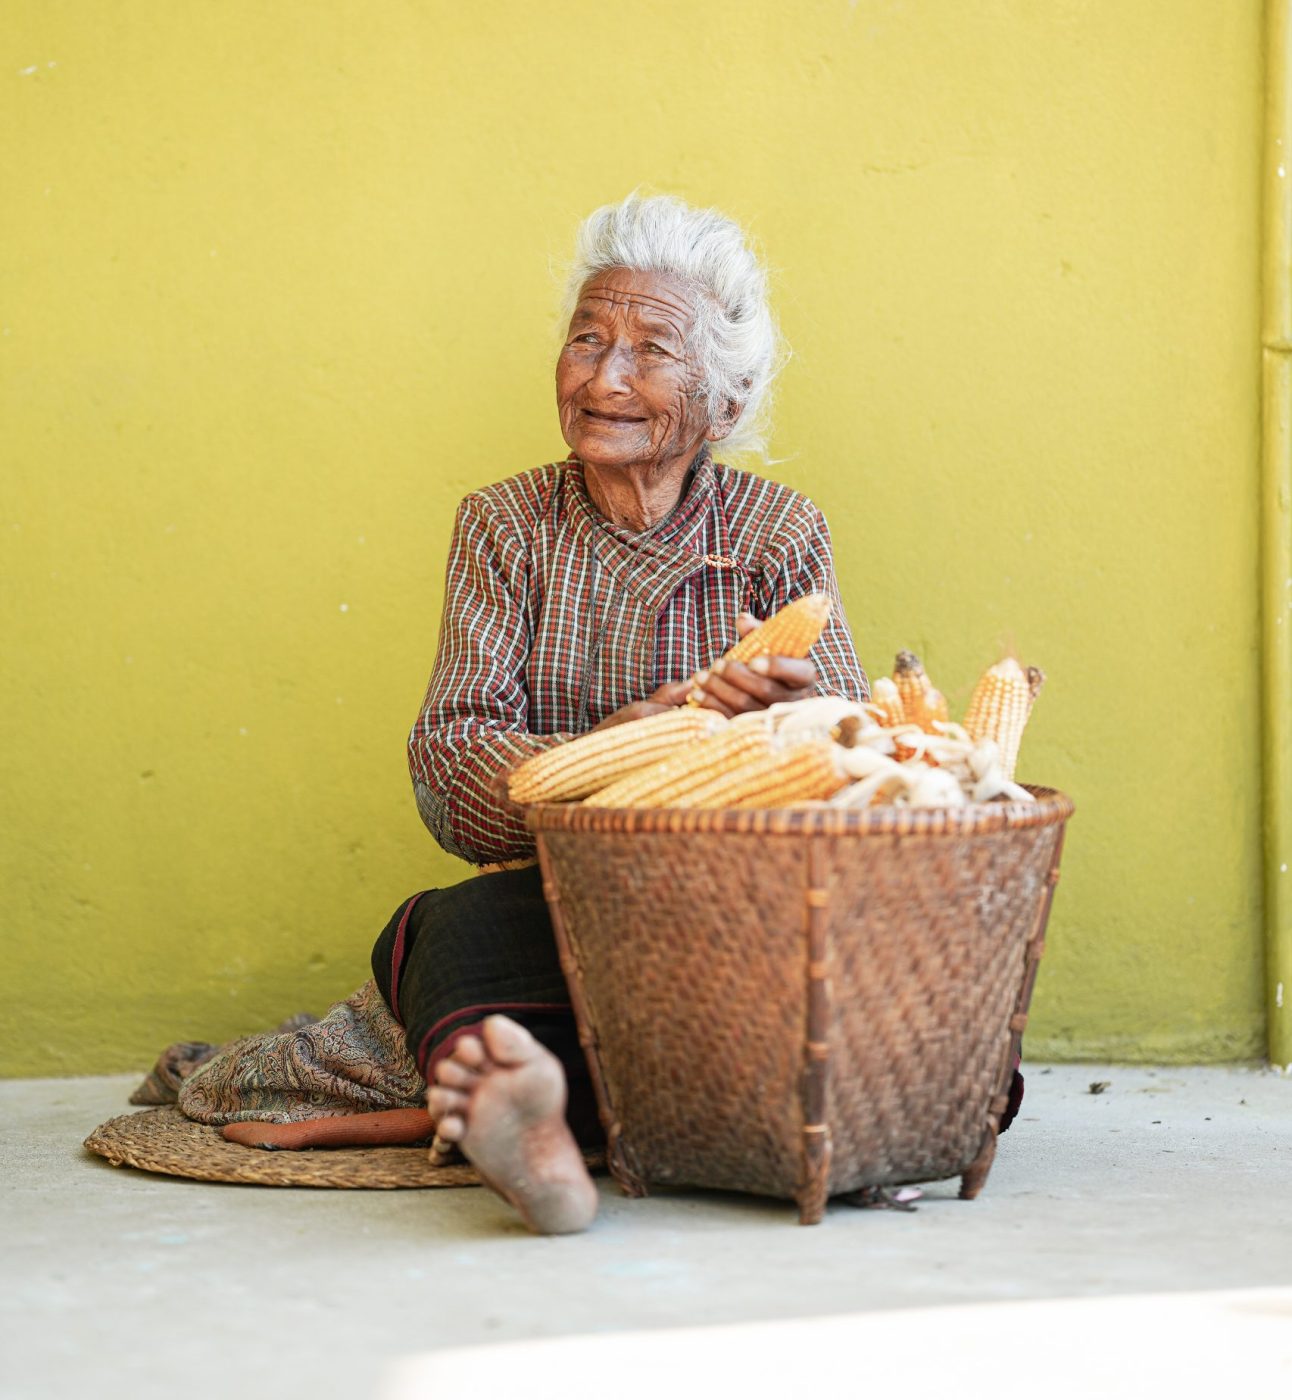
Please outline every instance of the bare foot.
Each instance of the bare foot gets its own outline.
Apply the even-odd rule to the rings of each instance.
[[[463,1036],[449,1056],[437,1063],[427,1101],[439,1138],[456,1144],[492,1189],[515,1207],[531,1230],[544,1234],[574,1233],[588,1228],[596,1213],[598,1195],[574,1138],[565,1121],[566,1085],[561,1063],[524,1028],[505,1016],[495,1015],[484,1020],[481,1037]]]

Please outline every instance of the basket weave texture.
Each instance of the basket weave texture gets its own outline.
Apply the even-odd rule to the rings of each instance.
[[[165,1106],[114,1117],[95,1129],[84,1142],[84,1148],[118,1166],[127,1165],[145,1171],[205,1181],[275,1186],[356,1189],[390,1189],[480,1186],[479,1173],[467,1162],[434,1163],[425,1146],[344,1147],[294,1151],[268,1151],[224,1140],[218,1128],[189,1120],[176,1106]],[[590,1171],[604,1167],[604,1153],[584,1152]]]
[[[163,1174],[207,1181],[295,1187],[389,1189],[479,1185],[479,1176],[469,1164],[431,1165],[426,1147],[367,1147],[306,1151],[267,1151],[224,1141],[218,1128],[191,1121],[176,1107],[169,1106],[118,1116],[99,1126],[83,1143],[87,1149],[112,1163]]]
[[[609,1143],[611,1171],[631,1195],[662,1185],[703,1186],[794,1198],[806,1223],[821,1219],[828,1197],[870,1187],[963,1176],[961,1195],[973,1197],[985,1182],[1039,960],[1071,800],[1054,790],[1035,788],[1036,803],[994,803],[955,809],[787,809],[779,811],[611,810],[552,805],[530,810],[553,921]]]

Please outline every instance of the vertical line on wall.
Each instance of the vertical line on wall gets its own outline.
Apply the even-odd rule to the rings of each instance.
[[[1262,601],[1262,742],[1265,923],[1266,927],[1268,1047],[1272,1063],[1292,1068],[1292,546],[1292,93],[1292,0],[1266,0],[1266,52],[1262,368],[1261,567]]]

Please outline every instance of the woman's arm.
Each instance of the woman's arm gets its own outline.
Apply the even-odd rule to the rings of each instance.
[[[408,758],[419,812],[431,833],[447,852],[479,865],[531,856],[534,847],[521,810],[505,799],[504,774],[529,755],[571,736],[564,734],[532,735],[527,728],[529,701],[524,674],[532,643],[528,622],[513,581],[525,578],[520,546],[494,526],[479,503],[468,496],[459,507],[449,553],[439,644],[424,704],[409,737]]]
[[[529,699],[525,677],[533,642],[523,599],[528,547],[495,521],[478,498],[469,497],[460,505],[449,552],[439,644],[425,702],[409,737],[409,763],[419,812],[433,836],[449,853],[480,865],[531,857],[535,844],[525,825],[523,809],[508,801],[507,773],[529,755],[572,737],[571,733],[532,734],[528,729]],[[688,682],[664,684],[649,697],[630,704],[604,719],[598,728],[637,719],[685,702]]]

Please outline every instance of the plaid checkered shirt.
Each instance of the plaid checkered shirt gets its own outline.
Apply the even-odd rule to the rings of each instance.
[[[467,495],[459,507],[449,553],[439,644],[424,704],[409,738],[409,759],[419,813],[446,851],[476,864],[522,859],[534,852],[521,812],[499,796],[498,775],[529,755],[591,728],[620,708],[712,664],[737,638],[736,615],[746,610],[763,619],[796,597],[820,590],[835,600],[831,619],[811,655],[818,672],[817,693],[865,699],[870,692],[840,603],[826,518],[808,498],[777,482],[715,463],[704,453],[694,466],[680,506],[654,528],[634,535],[600,516],[588,494],[581,464],[572,456]]]

